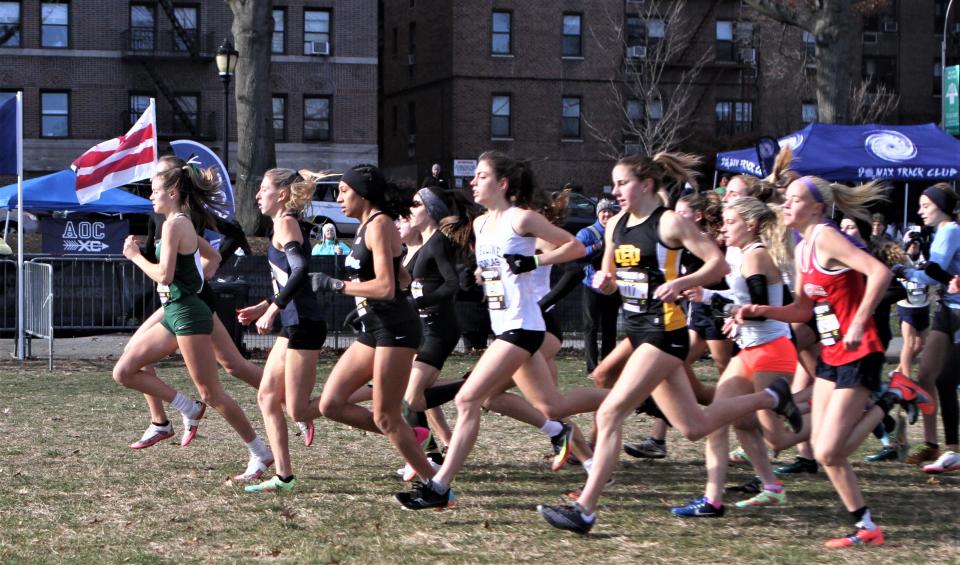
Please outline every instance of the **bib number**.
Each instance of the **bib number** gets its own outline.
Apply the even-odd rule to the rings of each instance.
[[[170,299],[170,289],[167,284],[157,283],[157,291],[159,296],[160,302],[163,305],[167,303]]]
[[[424,296],[423,289],[423,283],[420,281],[413,281],[411,284],[411,295],[416,299],[422,298]]]
[[[919,284],[912,282],[908,282],[906,286],[908,303],[917,306],[923,306],[927,300],[927,294],[926,285]]]
[[[624,310],[638,313],[645,311],[647,301],[649,297],[649,275],[645,269],[619,269],[616,275],[618,288],[622,299]]]
[[[501,279],[500,271],[495,269],[486,269],[481,272],[483,283],[484,292],[489,310],[503,310],[506,308],[505,303],[505,296],[503,283]]]
[[[829,303],[825,302],[820,302],[815,305],[814,312],[817,328],[820,335],[820,340],[823,345],[830,346],[834,345],[840,342],[842,338],[840,330],[840,323],[835,313]]]

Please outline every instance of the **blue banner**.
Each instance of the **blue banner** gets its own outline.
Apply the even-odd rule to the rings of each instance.
[[[17,100],[15,96],[4,101],[0,102],[0,175],[6,175],[15,176],[18,174],[17,165]]]
[[[170,142],[171,148],[177,156],[189,163],[195,164],[199,167],[204,169],[213,167],[219,178],[224,203],[223,210],[226,214],[221,214],[214,210],[213,212],[227,219],[233,219],[235,214],[235,201],[231,182],[220,158],[210,149],[204,145],[191,140],[176,140]]]
[[[129,221],[103,217],[80,217],[68,219],[47,217],[41,218],[40,224],[42,236],[42,252],[54,255],[122,254],[123,242],[129,233]]]

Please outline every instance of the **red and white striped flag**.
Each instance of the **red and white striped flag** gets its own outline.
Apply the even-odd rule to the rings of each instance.
[[[136,181],[149,178],[153,175],[157,160],[156,119],[154,100],[152,98],[149,106],[130,130],[124,135],[101,143],[88,150],[73,162],[72,168],[76,174],[76,188],[78,201],[82,204],[98,199],[103,191]]]

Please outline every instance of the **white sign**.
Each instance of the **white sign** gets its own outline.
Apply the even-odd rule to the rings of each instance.
[[[453,177],[466,177],[473,178],[477,164],[477,160],[454,160],[454,166]]]

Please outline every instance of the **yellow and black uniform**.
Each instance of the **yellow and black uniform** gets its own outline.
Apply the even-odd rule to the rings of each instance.
[[[679,277],[681,248],[670,248],[659,239],[659,222],[666,209],[661,207],[654,211],[641,223],[627,227],[630,214],[623,214],[614,229],[613,240],[617,285],[621,296],[625,330],[635,349],[644,343],[648,343],[669,354],[683,360],[687,355],[689,343],[684,312],[679,304],[665,302],[655,297],[655,291],[660,285]]]
[[[165,313],[160,324],[175,335],[211,335],[213,330],[213,321],[211,309],[197,296],[203,286],[202,272],[197,253],[177,254],[173,279],[169,285],[157,284],[157,290]],[[156,258],[160,259],[160,244],[156,245]]]

